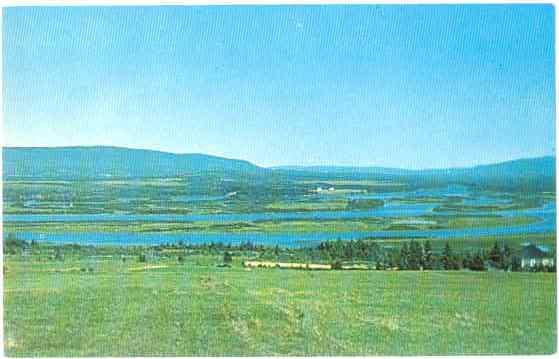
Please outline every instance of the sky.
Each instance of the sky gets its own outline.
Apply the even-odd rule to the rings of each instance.
[[[3,137],[6,146],[108,145],[186,153],[202,153],[247,160],[262,166],[309,165],[386,166],[404,168],[437,168],[466,166],[555,153],[554,13],[551,5],[329,6],[89,7],[16,7],[3,9]]]

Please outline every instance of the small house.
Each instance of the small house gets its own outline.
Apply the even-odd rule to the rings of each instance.
[[[543,246],[537,246],[530,243],[523,246],[521,253],[521,265],[522,269],[527,269],[536,267],[541,266],[546,267],[550,267],[554,266],[554,259],[553,255],[549,251],[549,249]]]

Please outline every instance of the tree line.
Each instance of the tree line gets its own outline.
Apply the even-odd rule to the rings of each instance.
[[[341,262],[365,262],[379,270],[395,269],[400,270],[460,270],[485,271],[490,269],[508,271],[521,271],[521,258],[519,253],[512,250],[506,242],[500,243],[496,241],[490,249],[475,249],[456,251],[451,247],[451,241],[446,241],[441,251],[434,251],[429,240],[411,240],[398,242],[399,246],[382,245],[372,240],[338,240],[332,241],[324,241],[313,247],[287,247],[258,245],[248,242],[235,244],[219,243],[208,243],[194,244],[181,241],[170,243],[146,246],[115,247],[109,248],[72,244],[58,245],[40,244],[55,251],[55,258],[62,258],[65,252],[92,254],[109,251],[113,253],[140,254],[139,261],[147,261],[145,250],[169,256],[168,249],[179,250],[179,262],[184,261],[185,257],[190,254],[218,254],[224,256],[224,263],[230,263],[233,256],[257,256],[261,259],[278,261],[331,263],[334,268],[341,267]],[[7,236],[4,241],[4,254],[23,253],[27,249],[37,246],[37,242],[18,239],[13,236]],[[555,265],[545,267],[540,265],[526,269],[532,271],[555,271]]]
[[[446,241],[442,250],[438,252],[434,251],[429,240],[420,241],[414,239],[400,242],[399,248],[384,247],[373,241],[359,240],[344,241],[340,240],[324,242],[313,248],[303,248],[299,249],[304,253],[303,259],[312,259],[322,261],[330,261],[334,264],[341,261],[351,262],[358,261],[370,262],[374,263],[376,269],[420,270],[461,270],[484,271],[488,270],[517,271],[522,271],[520,253],[513,251],[507,242],[500,243],[496,241],[490,249],[474,249],[458,251],[453,250],[450,241]],[[543,266],[539,265],[525,270],[536,271],[555,271],[555,265],[549,266]]]

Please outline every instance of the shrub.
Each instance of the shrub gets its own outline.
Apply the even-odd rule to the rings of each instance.
[[[469,263],[469,269],[475,271],[483,271],[485,270],[485,266],[484,261],[481,254],[480,253],[476,253],[473,257]]]
[[[333,261],[331,265],[332,269],[337,270],[342,269],[342,262],[339,260]]]

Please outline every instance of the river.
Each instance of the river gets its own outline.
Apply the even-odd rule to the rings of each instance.
[[[22,239],[63,243],[75,243],[91,245],[137,245],[171,243],[181,240],[186,243],[196,244],[214,242],[236,244],[249,241],[255,244],[290,246],[290,247],[303,246],[326,240],[338,239],[347,240],[367,237],[386,238],[396,237],[447,238],[494,236],[528,233],[555,233],[556,223],[556,203],[548,203],[539,208],[509,211],[467,213],[473,215],[485,215],[498,214],[506,216],[531,216],[540,218],[537,222],[515,226],[487,227],[458,229],[376,231],[370,232],[357,231],[332,233],[324,232],[300,233],[198,233],[194,232],[184,233],[157,232],[145,233],[102,232],[58,233],[17,232],[17,237]],[[435,204],[388,204],[383,207],[362,211],[322,211],[300,212],[267,212],[263,213],[184,215],[151,214],[147,215],[107,214],[5,215],[4,222],[100,222],[104,221],[123,222],[139,221],[152,222],[170,221],[175,222],[191,222],[200,221],[223,222],[302,219],[332,219],[382,217],[403,217],[429,215],[447,215],[452,213],[431,212]]]

